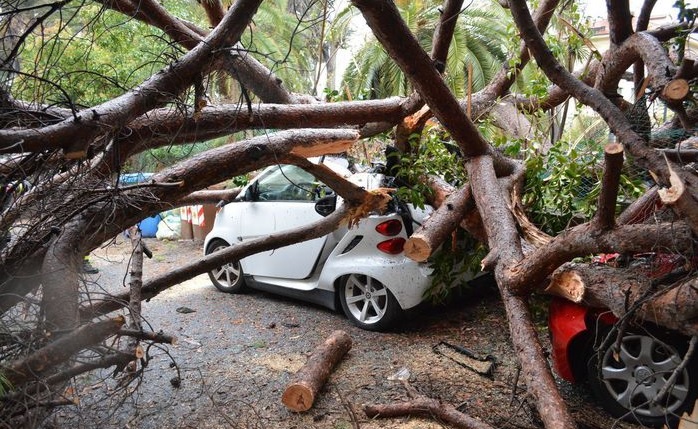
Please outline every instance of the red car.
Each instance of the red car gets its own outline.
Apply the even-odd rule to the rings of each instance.
[[[615,417],[649,426],[674,425],[683,412],[692,410],[698,396],[698,358],[695,353],[691,360],[679,374],[674,385],[660,401],[653,401],[676,368],[681,363],[689,345],[689,338],[650,324],[628,326],[621,339],[619,350],[615,350],[617,343],[617,330],[613,328],[617,320],[611,313],[588,308],[560,298],[554,298],[550,304],[549,323],[552,347],[553,366],[558,375],[566,380],[578,383],[588,381],[593,395],[604,409]],[[679,259],[672,255],[643,255],[652,259],[650,277],[658,277],[675,269]],[[611,258],[604,256],[600,262],[607,263]]]

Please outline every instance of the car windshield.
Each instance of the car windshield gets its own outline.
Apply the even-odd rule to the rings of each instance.
[[[258,180],[257,189],[260,200],[267,201],[287,200],[306,201],[313,201],[315,196],[315,191],[320,184],[313,175],[296,166],[290,165],[280,165],[266,171],[264,175]]]

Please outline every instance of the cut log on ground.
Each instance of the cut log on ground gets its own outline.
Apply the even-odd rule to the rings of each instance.
[[[291,410],[297,412],[308,411],[312,406],[318,393],[328,378],[333,369],[350,349],[352,345],[351,337],[345,331],[337,330],[332,333],[324,342],[315,349],[304,366],[297,372],[292,382],[288,384],[282,396],[282,403]]]

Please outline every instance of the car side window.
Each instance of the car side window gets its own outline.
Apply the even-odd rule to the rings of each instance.
[[[313,202],[316,198],[316,191],[321,184],[313,175],[296,166],[290,165],[281,165],[269,171],[262,177],[258,181],[257,189],[259,201],[306,201]]]

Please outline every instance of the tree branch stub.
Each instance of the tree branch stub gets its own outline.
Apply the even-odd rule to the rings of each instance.
[[[623,162],[623,146],[617,143],[610,143],[604,148],[605,160],[604,171],[601,184],[601,191],[598,200],[598,209],[594,221],[595,225],[602,230],[613,228],[615,221],[615,210],[619,188]]]
[[[467,211],[474,209],[470,187],[466,185],[449,195],[446,199],[431,215],[423,224],[419,229],[417,229],[407,241],[404,246],[405,256],[415,261],[420,262],[426,261],[433,253],[451,234],[457,227],[460,222],[465,216]]]

